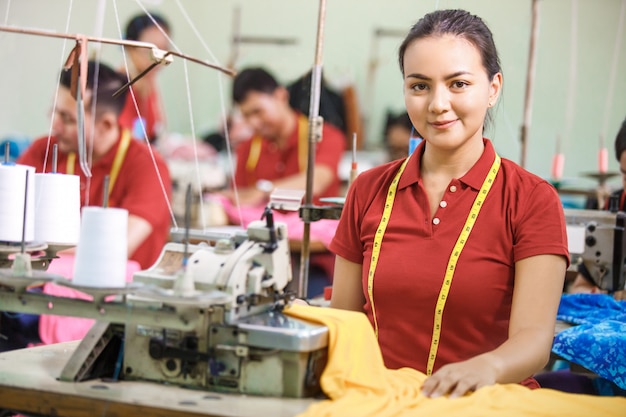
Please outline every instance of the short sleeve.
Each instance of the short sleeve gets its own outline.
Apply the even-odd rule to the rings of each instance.
[[[541,181],[536,184],[527,197],[522,200],[523,204],[517,211],[518,219],[513,222],[514,232],[513,250],[515,262],[528,257],[544,254],[564,255],[569,266],[569,255],[565,220],[562,205],[554,187],[545,181]]]

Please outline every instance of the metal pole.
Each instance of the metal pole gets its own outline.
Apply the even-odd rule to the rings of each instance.
[[[527,76],[525,96],[523,124],[521,128],[521,146],[520,165],[524,168],[526,164],[527,144],[528,131],[529,131],[532,118],[532,101],[533,87],[535,75],[536,59],[536,43],[539,32],[539,0],[532,0],[531,36],[530,41]]]
[[[0,25],[0,32],[7,32],[57,38],[78,40],[78,34],[71,34],[59,33],[47,30],[20,28],[9,26],[4,26]],[[160,51],[155,45],[147,42],[131,41],[89,36],[83,37],[89,42],[95,42],[107,44],[128,46],[131,47],[136,47]],[[222,67],[188,55],[183,53],[168,50],[164,52],[163,56],[161,60],[165,62],[165,58],[170,55],[177,56],[181,58],[219,71],[230,76],[235,76],[236,72],[231,69]]]
[[[310,207],[312,203],[314,168],[316,148],[316,143],[322,140],[322,122],[319,113],[322,67],[323,36],[324,32],[326,0],[320,0],[318,21],[317,36],[314,64],[311,75],[311,87],[309,112],[308,149],[307,177],[306,184],[305,207]],[[302,241],[300,269],[300,278],[298,288],[298,297],[302,298],[306,298],[307,294],[310,260],[310,222],[305,219]]]

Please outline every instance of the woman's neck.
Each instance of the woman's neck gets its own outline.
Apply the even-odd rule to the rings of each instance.
[[[483,153],[485,146],[481,136],[480,140],[472,139],[459,148],[452,150],[438,148],[428,143],[425,144],[425,150],[420,164],[422,176],[429,176],[446,177],[450,180],[453,178],[460,178],[468,172],[480,158]]]

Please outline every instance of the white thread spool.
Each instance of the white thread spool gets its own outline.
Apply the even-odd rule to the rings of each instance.
[[[37,173],[35,177],[35,240],[48,243],[50,245],[65,245],[74,246],[78,242],[80,230],[80,181],[78,175],[52,174],[45,174]]]
[[[25,222],[24,237],[25,242],[32,242],[34,239],[34,226],[35,216],[34,203],[35,189],[34,184],[35,170],[32,166],[9,164],[0,164],[0,241],[5,242],[21,242],[23,233],[24,222]],[[24,209],[25,195],[26,193],[26,216],[24,216]],[[26,190],[26,174],[28,171],[28,190]]]
[[[104,288],[118,288],[126,286],[127,242],[127,233],[128,213],[127,209],[95,207],[89,206],[83,208],[80,231],[80,237],[76,252],[73,283],[77,285]]]

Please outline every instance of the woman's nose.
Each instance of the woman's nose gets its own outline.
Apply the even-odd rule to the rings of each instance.
[[[429,106],[429,110],[435,113],[440,113],[445,111],[449,109],[450,105],[450,99],[448,90],[442,87],[435,87],[431,90],[431,94]]]

